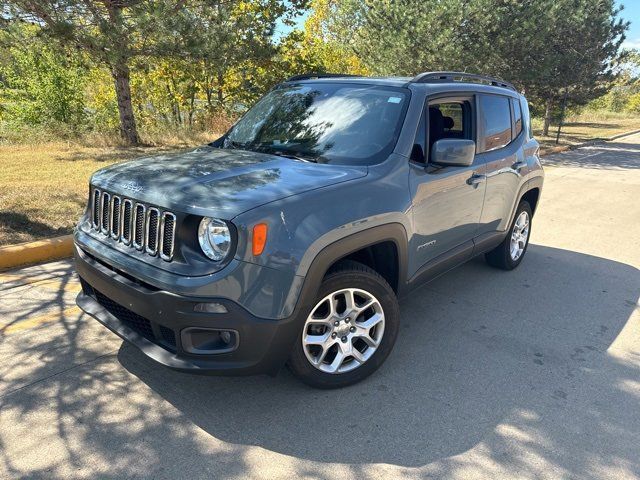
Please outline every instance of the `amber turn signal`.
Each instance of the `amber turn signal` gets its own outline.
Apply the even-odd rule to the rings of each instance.
[[[266,223],[261,223],[254,225],[253,229],[252,248],[252,252],[254,256],[261,255],[264,249],[267,239],[267,235],[268,227]]]

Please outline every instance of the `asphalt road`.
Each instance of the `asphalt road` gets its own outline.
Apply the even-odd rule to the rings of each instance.
[[[0,274],[0,478],[365,478],[545,478],[605,479],[640,478],[640,134],[620,141],[545,158],[547,181],[533,226],[532,243],[520,268],[508,273],[491,269],[479,258],[420,289],[401,304],[402,328],[395,350],[380,371],[359,385],[338,391],[317,391],[299,384],[286,370],[277,377],[230,378],[200,377],[176,373],[157,366],[74,307],[74,297],[79,288],[69,261]]]

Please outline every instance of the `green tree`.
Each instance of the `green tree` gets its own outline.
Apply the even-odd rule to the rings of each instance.
[[[466,28],[462,38],[468,42],[463,51],[463,63],[469,67],[512,80],[535,104],[543,106],[545,119],[542,135],[547,135],[553,112],[564,98],[574,105],[582,105],[604,93],[610,87],[615,75],[614,67],[621,59],[620,49],[628,23],[619,18],[621,8],[616,7],[614,0],[476,0],[467,11]]]
[[[615,68],[617,76],[610,89],[607,93],[590,102],[585,108],[596,111],[601,110],[616,112],[621,112],[626,111],[638,113],[638,105],[640,102],[640,50],[628,50],[623,53],[622,61]]]
[[[629,24],[619,18],[620,10],[612,0],[452,0],[444,2],[439,0],[345,0],[341,2],[326,25],[340,42],[354,51],[368,70],[378,74],[412,75],[422,71],[439,70],[461,70],[499,76],[513,82],[546,111],[545,135],[551,118],[551,113],[565,95],[575,104],[582,104],[600,95],[610,86],[615,74],[613,67],[620,57],[620,47]]]
[[[39,35],[40,29],[33,25],[15,24],[0,33],[0,46],[4,52],[0,62],[0,98],[7,117],[18,122],[32,125],[52,123],[66,124],[76,129],[85,122],[84,88],[86,71],[78,55],[66,52],[43,40]]]
[[[423,71],[461,69],[461,53],[466,45],[459,42],[459,27],[463,22],[467,2],[463,0],[408,0],[401,2],[390,0],[346,0],[338,5],[325,27],[332,32],[335,39],[350,47],[368,70],[377,75],[412,75]]]
[[[314,72],[329,72],[355,74],[366,74],[370,71],[365,67],[348,43],[349,33],[354,26],[354,19],[350,14],[355,14],[354,5],[349,3],[342,3],[337,0],[312,0],[310,6],[312,13],[305,22],[303,34],[297,38],[293,35],[291,40],[298,42],[295,50],[284,51],[291,57],[295,55],[296,59],[290,63],[295,64],[296,60],[304,70],[295,73]]]
[[[288,13],[303,5],[305,1],[263,0],[232,1],[218,0],[194,0],[188,1],[152,0],[3,0],[2,13],[5,20],[20,18],[42,25],[44,32],[64,43],[83,49],[96,61],[108,67],[114,82],[122,137],[131,144],[139,143],[131,92],[131,67],[135,59],[160,57],[168,58],[196,59],[202,61],[205,74],[213,70],[219,99],[222,91],[220,72],[241,55],[254,51],[256,44],[252,39],[270,37],[277,17],[288,21]]]

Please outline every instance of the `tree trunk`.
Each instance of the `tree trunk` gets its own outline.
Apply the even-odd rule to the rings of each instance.
[[[195,106],[195,89],[194,89],[191,94],[190,101],[190,106],[188,114],[188,119],[189,127],[193,127],[194,104]]]
[[[217,79],[218,83],[217,94],[217,98],[219,106],[220,107],[222,107],[224,100],[224,95],[223,91],[224,83],[224,78],[222,74],[218,72]]]
[[[213,110],[212,97],[213,99],[213,92],[211,88],[207,87],[205,90],[205,91],[207,102],[208,109],[211,111]]]
[[[545,115],[544,119],[543,132],[543,136],[548,136],[551,120],[551,111],[552,103],[551,99],[548,99],[546,103]]]
[[[120,133],[122,138],[130,145],[138,145],[140,141],[136,127],[131,97],[130,82],[130,74],[128,65],[124,62],[112,67],[112,75],[114,79],[120,122]]]

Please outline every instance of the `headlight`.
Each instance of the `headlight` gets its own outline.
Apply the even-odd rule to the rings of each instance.
[[[198,237],[200,246],[204,254],[213,261],[219,262],[225,259],[231,250],[231,233],[227,225],[224,221],[214,218],[204,217],[199,224]]]

